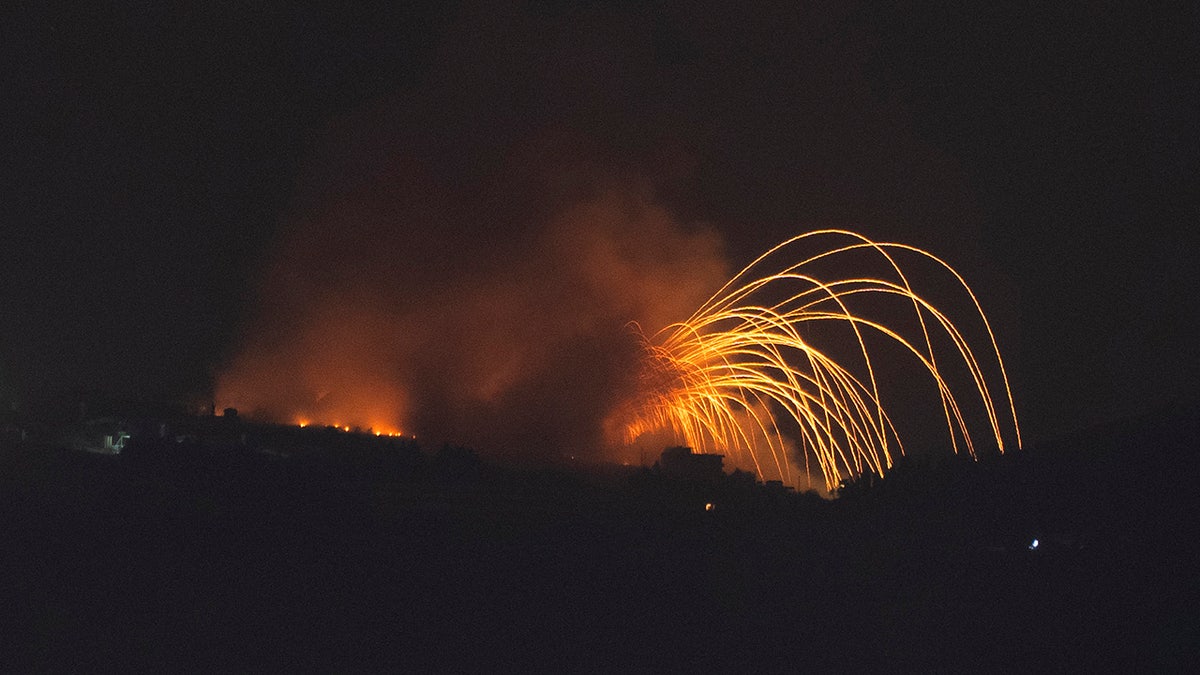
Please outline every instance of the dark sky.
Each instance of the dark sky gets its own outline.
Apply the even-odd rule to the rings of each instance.
[[[4,210],[0,234],[0,396],[24,400],[94,386],[141,399],[207,396],[215,373],[236,354],[270,260],[309,213],[401,171],[452,195],[519,183],[531,164],[604,166],[607,173],[633,176],[683,223],[708,223],[721,234],[729,261],[741,264],[786,236],[821,226],[840,226],[930,249],[955,265],[980,293],[1011,366],[1019,411],[1033,440],[1183,399],[1195,402],[1197,265],[1187,236],[1200,220],[1196,201],[1200,80],[1195,69],[1196,10],[1041,7],[932,10],[903,3],[740,4],[727,3],[525,2],[502,9],[457,2],[419,10],[388,2],[369,10],[267,3],[175,9],[168,3],[118,3],[116,7],[80,9],[67,2],[5,13],[0,178]],[[505,232],[505,220],[472,219],[431,240],[456,245]]]

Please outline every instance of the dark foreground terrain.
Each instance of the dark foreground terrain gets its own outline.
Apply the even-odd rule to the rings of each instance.
[[[1182,670],[1200,657],[1200,584],[1196,510],[1190,505],[1200,486],[1196,415],[1174,411],[982,462],[902,463],[886,480],[847,489],[833,502],[759,486],[740,478],[688,484],[650,471],[519,470],[491,467],[460,456],[429,456],[420,462],[364,451],[344,457],[143,449],[107,456],[8,440],[0,451],[0,671],[254,668],[346,671],[413,668],[496,672],[536,667],[570,671],[803,670],[819,667],[1067,669]]]

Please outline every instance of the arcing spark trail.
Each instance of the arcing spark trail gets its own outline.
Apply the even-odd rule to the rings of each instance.
[[[699,451],[720,450],[753,467],[760,478],[771,476],[793,485],[798,479],[797,455],[803,456],[804,472],[815,459],[827,489],[835,489],[843,479],[868,471],[881,475],[905,451],[881,393],[879,368],[897,365],[871,357],[877,335],[907,351],[935,385],[948,434],[955,453],[963,448],[974,457],[977,453],[963,395],[979,401],[988,433],[1002,453],[1008,436],[1020,447],[1020,432],[1008,379],[993,332],[973,292],[958,273],[936,256],[909,245],[877,242],[844,230],[821,230],[800,235],[773,247],[737,274],[688,319],[668,326],[650,338],[641,335],[646,355],[639,396],[621,409],[616,417],[629,444],[644,433],[665,429]],[[955,288],[968,299],[988,339],[978,352],[943,311],[915,290],[897,260],[904,256],[950,274]],[[835,322],[849,329],[851,355],[834,356],[805,336],[809,324]],[[864,254],[882,272],[874,276],[821,279],[818,270],[845,262],[858,269]],[[795,264],[772,264],[806,245],[828,243],[826,247]],[[953,388],[948,371],[966,371],[968,387]],[[898,321],[891,316],[898,309],[910,318]]]

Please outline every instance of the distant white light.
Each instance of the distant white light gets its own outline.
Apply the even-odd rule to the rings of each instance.
[[[715,507],[713,503],[709,502],[705,504],[705,511],[709,512],[713,511]]]
[[[1029,550],[1037,550],[1040,544],[1039,540],[1035,537],[1028,546]]]

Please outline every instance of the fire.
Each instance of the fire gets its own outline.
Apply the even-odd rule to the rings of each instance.
[[[737,274],[690,317],[648,337],[634,324],[645,351],[640,394],[616,414],[626,442],[663,430],[700,451],[722,451],[752,468],[760,477],[795,483],[800,471],[792,461],[802,454],[805,474],[813,457],[829,491],[844,479],[868,471],[881,475],[904,450],[880,386],[880,363],[871,354],[879,336],[907,353],[936,387],[952,448],[976,456],[976,441],[969,424],[963,392],[975,399],[986,420],[986,432],[1002,453],[1008,436],[1020,447],[1020,432],[1008,379],[995,337],[974,293],[948,264],[926,251],[904,244],[875,242],[859,234],[841,230],[821,230],[794,237],[769,250]],[[909,257],[950,275],[988,338],[979,352],[944,312],[915,290],[897,261]],[[843,325],[850,349],[839,360],[808,336],[831,324]],[[824,278],[817,274],[832,262],[839,270],[864,258],[875,262],[879,275]],[[828,247],[795,262],[771,268],[773,261],[807,243],[830,243]],[[907,330],[877,317],[888,312],[907,316]],[[964,391],[952,388],[951,367],[971,383]]]
[[[237,407],[247,418],[366,430],[447,441],[502,457],[556,456],[568,445],[595,456],[607,451],[603,423],[611,408],[629,393],[640,352],[624,325],[631,319],[657,327],[685,316],[729,275],[718,233],[708,226],[683,226],[637,188],[615,185],[578,202],[573,195],[547,204],[541,190],[516,200],[538,208],[506,214],[505,227],[495,227],[498,203],[443,214],[423,193],[393,184],[389,173],[379,187],[338,197],[309,211],[287,231],[262,278],[255,310],[236,349],[214,382],[214,397],[222,406]],[[416,212],[391,201],[412,199]],[[558,182],[561,172],[549,172],[546,178]]]
[[[270,295],[277,299],[242,353],[221,378],[217,399],[263,418],[398,438],[404,429],[493,451],[557,453],[567,445],[598,452],[605,442],[625,461],[638,438],[726,454],[730,464],[798,487],[815,475],[831,491],[844,479],[867,471],[882,474],[906,451],[900,434],[910,417],[893,395],[898,390],[912,399],[925,382],[930,410],[954,451],[976,456],[980,437],[1000,450],[1022,443],[1009,382],[991,326],[966,281],[942,259],[910,245],[878,242],[845,230],[821,230],[794,237],[770,249],[730,279],[713,236],[681,233],[662,211],[647,207],[629,217],[632,202],[602,201],[576,208],[532,240],[538,255],[491,263],[485,275],[455,277],[423,294],[389,282],[393,267],[353,275],[352,283],[306,294],[307,269],[292,262],[281,267]],[[919,376],[896,381],[905,363]],[[333,266],[325,276],[360,265]],[[917,290],[927,273],[935,282]],[[640,326],[665,327],[645,334]]]
[[[298,417],[293,421],[298,428],[306,428],[312,426],[319,428],[331,428],[345,433],[349,433],[363,428],[337,422],[325,424],[302,417]],[[375,423],[366,426],[364,432],[377,437],[393,437],[398,438],[404,436],[403,432],[398,428],[386,423]]]

